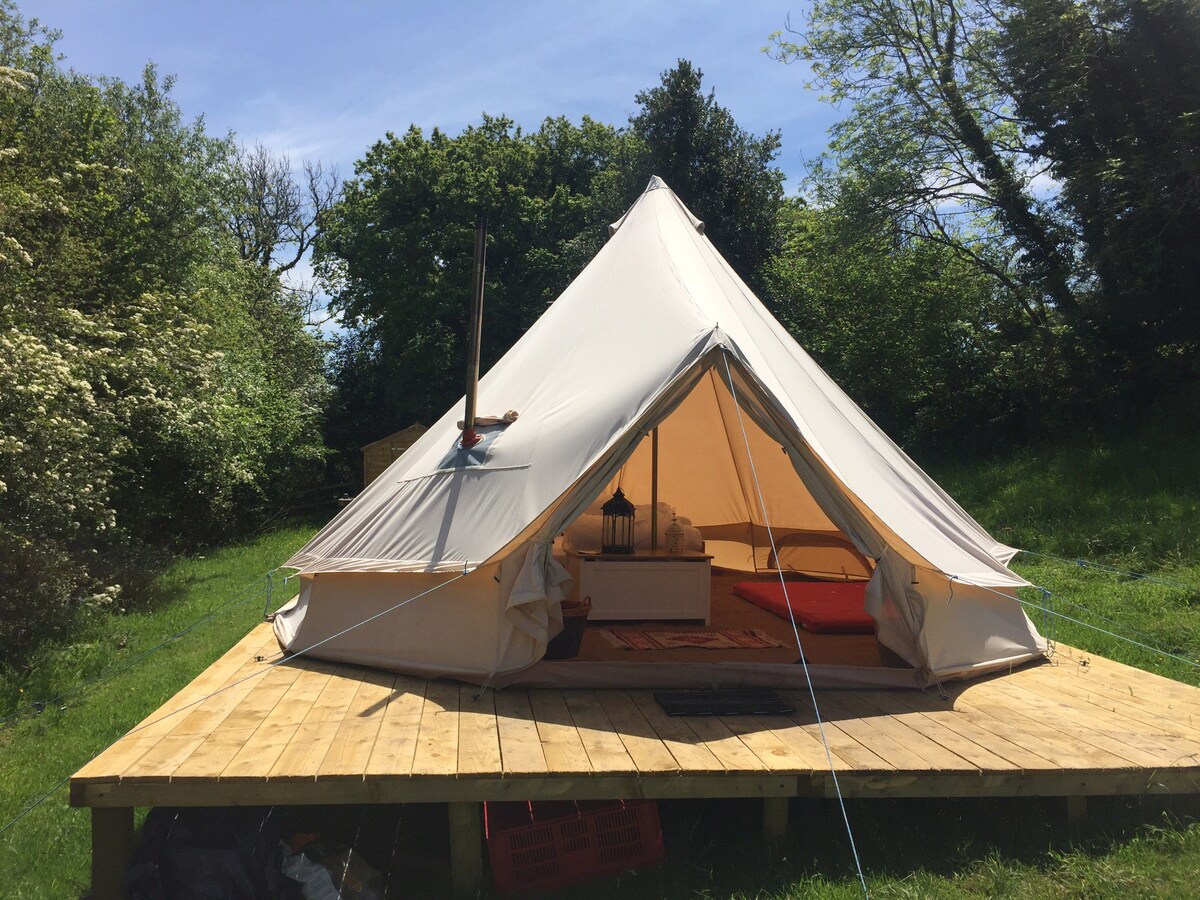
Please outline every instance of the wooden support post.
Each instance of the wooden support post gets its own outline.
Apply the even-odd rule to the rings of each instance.
[[[657,426],[652,431],[651,495],[651,520],[650,547],[652,551],[658,549],[658,477],[659,455],[659,432]]]
[[[1073,795],[1065,797],[1068,833],[1069,838],[1073,843],[1078,841],[1085,835],[1087,824],[1087,797],[1083,795]]]
[[[482,824],[481,809],[479,802],[453,802],[448,804],[450,831],[451,882],[454,898],[475,898],[481,894],[483,887]]]
[[[763,802],[763,823],[764,837],[768,846],[775,847],[782,843],[787,831],[790,797],[764,797]]]
[[[124,896],[121,887],[122,878],[132,854],[134,834],[133,823],[133,807],[95,807],[91,809],[92,845],[92,890],[91,897],[95,900],[119,900]]]

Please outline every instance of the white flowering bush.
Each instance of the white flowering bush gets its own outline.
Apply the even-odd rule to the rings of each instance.
[[[277,281],[240,257],[224,227],[222,172],[232,146],[182,122],[165,83],[150,67],[140,85],[93,81],[57,69],[48,37],[20,20],[9,0],[0,0],[0,662],[69,627],[80,608],[118,608],[133,597],[149,554],[201,545],[251,521],[319,467],[323,457],[318,421],[325,395],[321,347],[304,329]]]

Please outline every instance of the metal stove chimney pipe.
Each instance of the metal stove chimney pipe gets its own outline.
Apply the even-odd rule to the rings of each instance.
[[[483,438],[475,429],[478,380],[479,374],[486,250],[487,223],[485,214],[479,213],[476,222],[469,342],[467,355],[466,406],[460,446],[466,450],[480,442]]]

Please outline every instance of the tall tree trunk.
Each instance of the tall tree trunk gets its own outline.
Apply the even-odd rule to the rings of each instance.
[[[1035,211],[1032,200],[1023,188],[1009,164],[999,156],[959,89],[954,70],[957,50],[958,16],[953,7],[944,43],[936,44],[939,55],[939,87],[960,140],[979,166],[988,185],[1001,222],[1019,241],[1038,275],[1042,289],[1061,313],[1073,319],[1079,319],[1079,304],[1069,284],[1069,266],[1047,224]]]

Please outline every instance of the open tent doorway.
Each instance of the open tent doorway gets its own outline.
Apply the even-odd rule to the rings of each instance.
[[[655,496],[660,506],[656,522],[660,547],[672,509],[696,529],[715,567],[746,572],[783,570],[831,580],[866,581],[874,567],[824,511],[795,470],[785,448],[769,436],[750,416],[743,414],[716,365],[708,370],[674,411],[658,427],[657,469],[654,464],[653,435],[643,437],[619,472],[602,491],[599,500],[609,497],[620,484],[626,496],[645,509],[638,521],[639,530],[651,528],[649,504]],[[597,503],[588,512],[595,516]]]
[[[901,669],[900,679],[912,678],[912,667],[878,642],[872,618],[865,614],[865,590],[875,566],[825,512],[799,476],[786,450],[741,408],[719,364],[708,369],[676,408],[638,442],[625,462],[592,503],[555,541],[555,557],[573,575],[567,604],[587,598],[592,619],[571,659],[577,668],[527,674],[556,683],[605,681],[603,672],[581,673],[578,663],[695,664],[705,666],[714,663],[795,664],[802,651],[809,663],[824,666]],[[634,552],[629,557],[601,555],[602,504],[619,489],[636,506]],[[678,667],[671,675],[655,673],[655,682],[687,683],[704,680],[710,669],[686,673]],[[678,548],[668,549],[667,530],[679,526]],[[785,603],[801,614],[797,620]]]

